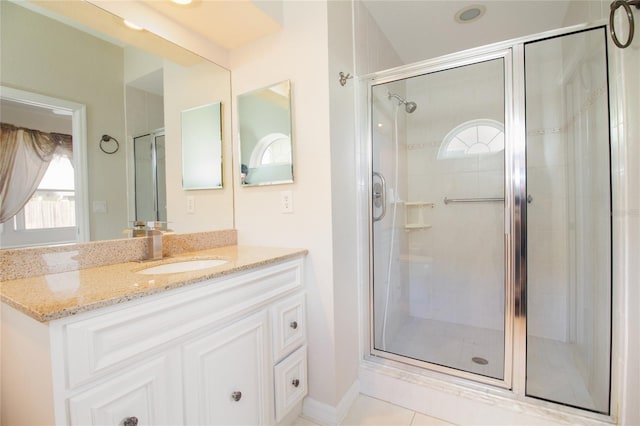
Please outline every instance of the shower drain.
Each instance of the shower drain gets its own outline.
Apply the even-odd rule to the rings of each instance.
[[[473,362],[480,365],[487,365],[488,363],[489,362],[485,359],[481,357],[472,357],[472,362]]]

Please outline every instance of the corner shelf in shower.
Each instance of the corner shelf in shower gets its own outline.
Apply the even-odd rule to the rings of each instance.
[[[405,225],[404,227],[406,231],[412,230],[427,229],[432,227],[432,225],[425,222],[425,216],[428,208],[432,209],[434,207],[434,203],[430,202],[405,202]]]

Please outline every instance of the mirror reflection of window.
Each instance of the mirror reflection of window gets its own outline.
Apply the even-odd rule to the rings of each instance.
[[[37,189],[23,209],[24,219],[24,229],[39,229],[69,227],[75,226],[75,189],[73,165],[68,157],[61,155],[54,155]]]
[[[72,122],[71,112],[54,107],[36,106],[30,103],[3,98],[0,103],[0,111],[3,121],[0,133],[0,165],[1,181],[9,182],[8,186],[2,188],[0,196],[0,247],[4,248],[72,242],[76,241],[76,188],[73,161]]]
[[[241,183],[246,186],[255,185],[267,185],[293,182],[291,128],[290,81],[286,81],[248,93],[243,94],[238,97],[238,106],[240,137],[241,165]]]
[[[253,168],[261,166],[284,164],[290,164],[291,160],[291,143],[290,138],[286,135],[278,133],[274,133],[266,136],[260,140],[252,152],[249,167]]]

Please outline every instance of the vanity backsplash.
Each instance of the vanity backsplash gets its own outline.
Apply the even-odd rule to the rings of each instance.
[[[114,240],[100,241],[58,246],[0,250],[0,282],[53,273],[65,272],[134,261],[141,261],[147,259],[149,238],[142,237]],[[182,234],[164,234],[163,239],[163,253],[165,257],[193,251],[203,250],[237,244],[237,230],[232,229],[227,230]]]

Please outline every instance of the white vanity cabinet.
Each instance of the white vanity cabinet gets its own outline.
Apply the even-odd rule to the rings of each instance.
[[[268,348],[268,315],[262,311],[219,331],[190,342],[184,346],[184,393],[186,425],[256,425],[269,423],[270,385],[270,364],[266,355]]]
[[[42,378],[41,383],[20,383],[19,378],[8,379],[22,387],[21,395],[29,395],[29,387],[51,386],[54,417],[48,424],[67,425],[149,426],[166,425],[268,425],[288,422],[294,418],[307,391],[306,366],[305,303],[302,280],[303,257],[297,258],[214,279],[40,325],[47,327],[51,378]],[[43,406],[40,400],[25,400],[21,396],[20,406],[2,406],[2,418],[12,424],[32,424],[28,412]],[[13,364],[20,360],[8,359]]]

